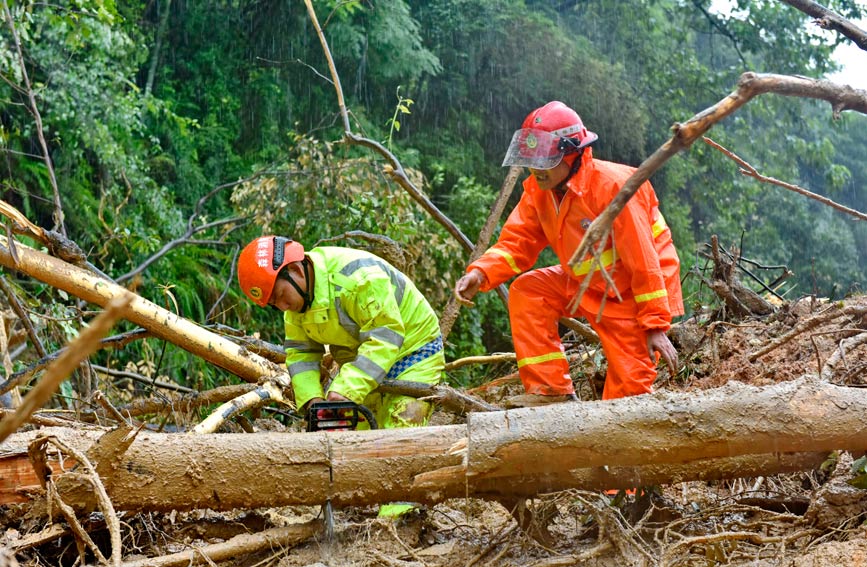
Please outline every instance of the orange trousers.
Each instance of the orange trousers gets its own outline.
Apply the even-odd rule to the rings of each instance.
[[[656,365],[649,355],[646,339],[647,333],[639,327],[636,320],[603,316],[597,323],[597,315],[580,307],[577,313],[567,312],[567,306],[580,288],[580,283],[568,276],[559,265],[531,271],[521,275],[510,285],[509,300],[509,311],[512,334],[519,368],[519,374],[525,390],[528,394],[559,395],[573,393],[574,389],[558,328],[558,320],[562,317],[584,316],[599,336],[608,365],[602,399],[612,399],[651,392],[656,375]]]

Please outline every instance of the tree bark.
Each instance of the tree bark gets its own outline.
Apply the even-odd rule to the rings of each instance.
[[[765,388],[732,385],[700,394],[663,393],[616,400],[472,414],[466,425],[354,432],[290,434],[278,433],[194,435],[140,433],[128,448],[116,442],[126,431],[107,433],[88,456],[97,466],[116,510],[229,509],[324,503],[328,499],[339,506],[398,501],[433,503],[450,498],[469,496],[497,499],[571,488],[594,489],[664,484],[689,480],[768,475],[818,467],[826,450],[867,450],[867,392],[804,379]],[[88,511],[94,506],[90,486],[76,483],[74,474],[54,476],[66,502]],[[27,443],[24,434],[17,434],[6,442]]]
[[[867,411],[867,392],[860,389],[834,386],[810,377],[765,388],[758,388],[732,382],[723,387],[695,395],[661,392],[655,394],[614,400],[607,403],[559,404],[543,410],[477,413],[470,415],[468,422],[467,475],[491,478],[524,475],[592,466],[631,466],[655,463],[681,463],[700,459],[754,454],[867,448],[867,422],[861,424],[852,418]]]
[[[123,317],[151,331],[154,336],[168,341],[232,373],[249,382],[256,382],[264,376],[285,387],[290,384],[290,379],[281,367],[208,330],[157,305],[133,293],[134,296]],[[132,293],[125,288],[99,277],[88,271],[43,253],[17,242],[13,242],[16,252],[15,256],[11,253],[9,240],[4,236],[0,236],[0,265],[23,272],[41,281],[104,308],[112,298]]]

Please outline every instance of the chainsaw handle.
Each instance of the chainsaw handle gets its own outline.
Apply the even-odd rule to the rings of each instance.
[[[371,410],[362,404],[358,404],[358,409],[361,414],[365,417],[369,425],[371,430],[379,429],[378,424]]]
[[[326,430],[354,430],[359,421],[359,414],[363,416],[368,422],[370,429],[377,429],[378,425],[374,416],[370,409],[363,405],[348,401],[323,401],[309,404],[307,415],[307,432]]]

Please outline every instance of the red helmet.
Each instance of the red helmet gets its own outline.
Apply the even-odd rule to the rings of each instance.
[[[241,251],[238,261],[238,279],[241,289],[253,302],[262,307],[267,306],[269,301],[278,275],[281,269],[290,263],[303,260],[306,252],[301,244],[288,238],[276,236],[263,236],[252,241]]]
[[[515,131],[502,166],[524,166],[536,169],[550,169],[558,165],[565,155],[576,151],[597,140],[598,136],[585,128],[580,117],[575,111],[559,101],[552,101],[530,113],[525,119],[520,130]]]

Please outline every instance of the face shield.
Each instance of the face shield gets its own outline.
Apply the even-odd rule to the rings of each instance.
[[[559,164],[565,153],[560,146],[561,136],[541,129],[524,128],[515,132],[501,166],[519,166],[542,170],[551,169]]]

